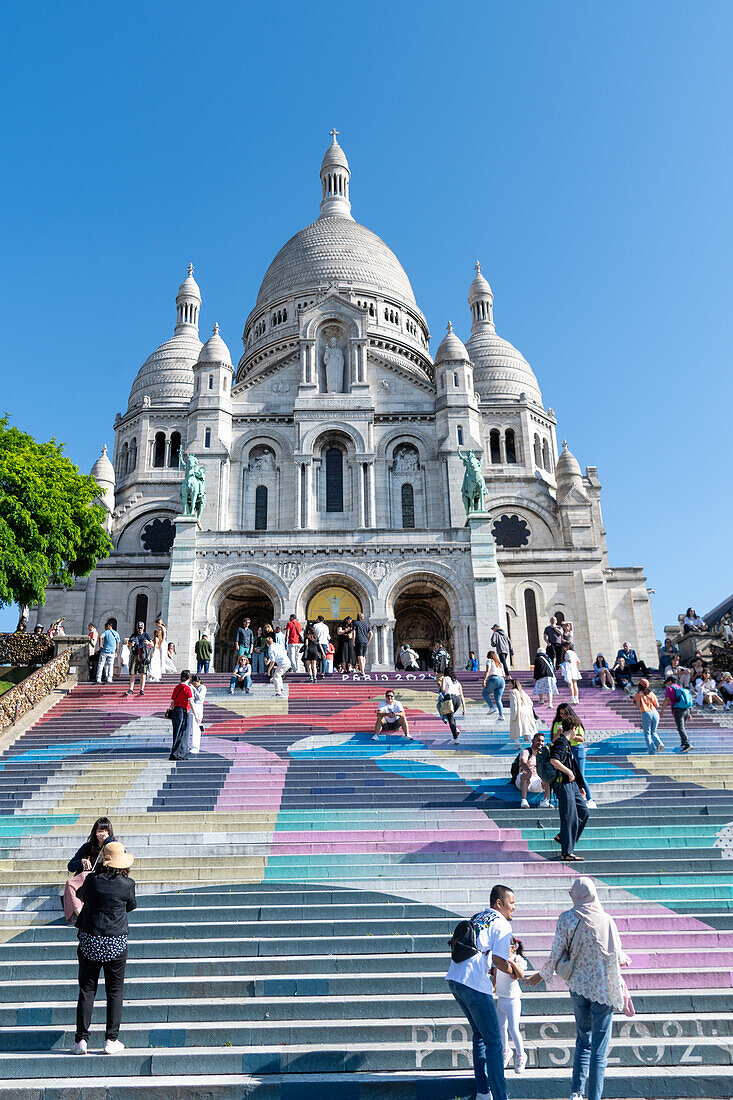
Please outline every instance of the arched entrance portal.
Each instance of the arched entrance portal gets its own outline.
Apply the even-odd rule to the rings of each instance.
[[[426,582],[415,582],[404,589],[395,602],[394,660],[405,642],[418,652],[423,667],[428,667],[430,650],[436,640],[442,640],[453,656],[453,636],[450,619],[450,608],[443,594],[436,588]]]
[[[307,603],[306,614],[307,621],[313,621],[322,615],[328,626],[334,645],[336,645],[336,627],[348,616],[355,620],[357,615],[362,611],[362,605],[358,597],[350,590],[338,585],[329,585],[316,592]]]
[[[214,662],[216,671],[229,672],[236,661],[235,640],[237,630],[242,624],[245,617],[250,617],[252,630],[256,633],[258,627],[273,622],[274,610],[273,603],[256,580],[245,578],[229,591],[221,603],[219,610],[219,628],[217,633]]]

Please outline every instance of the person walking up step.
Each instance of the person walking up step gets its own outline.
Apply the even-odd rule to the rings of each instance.
[[[687,736],[686,724],[690,717],[693,703],[692,695],[688,688],[682,686],[677,682],[674,672],[667,676],[665,695],[660,712],[660,720],[669,704],[681,742],[681,753],[687,753],[693,749]]]
[[[560,815],[560,831],[561,859],[571,862],[583,861],[583,857],[574,854],[574,849],[586,825],[589,815],[587,804],[579,788],[580,777],[568,736],[575,728],[574,720],[567,716],[562,719],[560,728],[555,727],[550,750],[550,764],[558,774],[554,787],[557,796]]]

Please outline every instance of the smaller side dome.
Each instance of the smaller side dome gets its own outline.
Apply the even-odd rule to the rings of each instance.
[[[319,219],[331,217],[341,217],[352,219],[349,195],[350,168],[345,153],[338,143],[337,138],[339,132],[335,129],[331,130],[332,141],[323,158],[320,173],[322,192]]]
[[[222,363],[227,366],[232,367],[231,357],[229,348],[219,334],[219,328],[218,323],[214,323],[212,334],[203,346],[198,358],[198,363]]]
[[[338,130],[331,130],[332,142],[325,153],[322,161],[321,170],[331,167],[340,167],[349,171],[349,166],[347,158],[343,150],[337,140]]]
[[[563,440],[563,449],[556,466],[556,477],[558,501],[562,501],[571,490],[575,489],[584,495],[582,471],[576,458],[569,449],[567,440]]]
[[[101,485],[115,485],[115,475],[114,468],[108,456],[108,452],[106,444],[104,444],[99,458],[96,460],[91,469],[90,474]]]
[[[435,358],[435,365],[446,362],[469,362],[470,358],[466,347],[453,331],[452,323],[449,321],[447,327],[447,332],[437,350]]]

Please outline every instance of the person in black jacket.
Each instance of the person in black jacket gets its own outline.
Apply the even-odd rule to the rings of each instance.
[[[104,970],[107,1010],[104,1052],[108,1054],[118,1053],[125,1048],[118,1038],[122,1012],[124,979],[127,957],[128,922],[126,914],[136,908],[135,883],[127,874],[135,858],[118,841],[109,841],[103,847],[101,859],[94,874],[88,875],[76,894],[84,904],[76,923],[78,934],[79,987],[74,1054],[86,1055],[91,1019],[100,971]]]
[[[110,840],[114,840],[113,826],[107,817],[100,817],[95,822],[91,829],[89,837],[68,863],[68,869],[73,875],[85,870],[91,870],[103,846]]]

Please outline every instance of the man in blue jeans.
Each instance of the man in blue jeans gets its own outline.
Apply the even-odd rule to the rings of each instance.
[[[453,995],[471,1027],[473,1035],[473,1060],[476,1085],[476,1100],[507,1100],[503,1060],[501,1034],[493,996],[493,989],[490,972],[492,966],[517,978],[509,959],[512,934],[511,921],[515,905],[515,895],[509,887],[496,884],[491,891],[489,908],[472,916],[471,921],[476,932],[476,953],[463,962],[452,962],[445,977]]]

